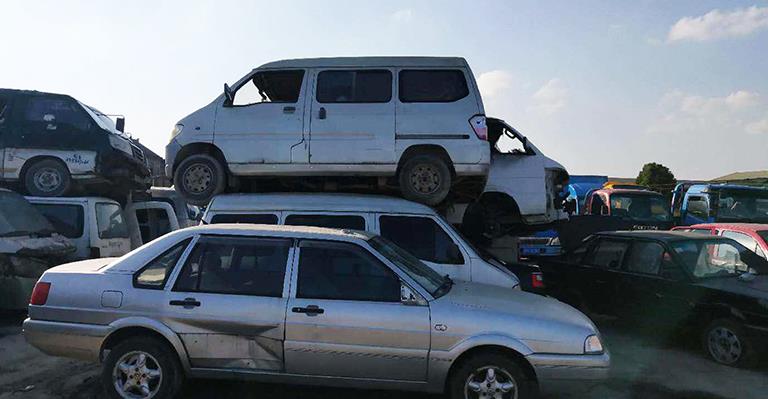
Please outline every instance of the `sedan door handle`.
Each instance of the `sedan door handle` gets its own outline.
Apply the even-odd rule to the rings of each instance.
[[[183,300],[172,300],[168,303],[172,306],[181,306],[185,308],[190,308],[197,307],[201,306],[201,302],[198,301],[194,298],[186,298]]]
[[[283,112],[288,114],[293,113],[296,111],[296,107],[294,106],[286,106],[283,108]]]
[[[303,313],[308,315],[309,316],[315,316],[319,314],[323,314],[324,313],[324,309],[320,308],[316,305],[310,305],[306,307],[293,307],[292,310],[293,313]]]

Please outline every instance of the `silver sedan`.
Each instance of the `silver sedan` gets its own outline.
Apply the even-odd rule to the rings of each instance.
[[[480,284],[455,282],[439,275],[412,256],[381,237],[360,232],[304,227],[241,225],[214,225],[188,228],[166,235],[118,259],[95,259],[60,266],[46,271],[35,287],[24,329],[26,340],[48,354],[103,362],[102,382],[111,398],[173,398],[187,378],[248,378],[259,381],[446,393],[451,398],[529,398],[558,380],[592,380],[605,378],[611,360],[593,323],[580,312],[554,299]]]

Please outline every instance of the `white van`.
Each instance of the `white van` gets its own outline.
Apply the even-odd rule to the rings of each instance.
[[[381,235],[412,253],[438,272],[458,280],[471,281],[499,286],[519,289],[519,279],[504,266],[487,261],[448,223],[429,207],[402,199],[380,196],[348,194],[273,193],[269,194],[232,194],[215,196],[203,216],[203,223],[245,223],[299,225],[365,230]]]
[[[453,183],[484,179],[488,171],[490,156],[483,104],[472,72],[464,58],[434,57],[352,57],[285,60],[268,63],[248,73],[207,105],[179,121],[166,148],[166,174],[173,179],[175,187],[191,204],[204,205],[214,196],[235,185],[239,177],[340,176],[369,176],[396,184],[405,198],[431,205],[443,202]]]
[[[118,202],[107,198],[97,197],[25,197],[33,206],[46,216],[58,233],[70,239],[76,246],[76,251],[72,256],[76,259],[80,259],[121,256],[131,250],[131,243],[129,227],[124,218],[122,208]]]

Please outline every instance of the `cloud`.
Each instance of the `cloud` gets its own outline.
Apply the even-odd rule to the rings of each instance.
[[[745,126],[746,133],[753,135],[768,134],[768,118],[760,120],[750,123]]]
[[[393,22],[400,23],[407,23],[413,20],[414,14],[413,10],[409,8],[403,9],[398,10],[391,14],[390,18]]]
[[[664,94],[659,103],[659,114],[656,119],[647,129],[649,133],[680,135],[692,135],[701,137],[703,133],[715,131],[728,134],[751,133],[756,134],[766,127],[760,121],[754,122],[765,110],[761,97],[758,93],[745,90],[739,90],[723,96],[715,96],[711,97],[689,94],[679,90],[674,90]]]
[[[493,97],[499,94],[502,94],[512,87],[514,81],[513,76],[510,72],[503,70],[495,70],[483,73],[478,76],[477,81],[480,91],[483,97]]]
[[[552,115],[564,108],[567,102],[568,93],[568,89],[559,78],[554,78],[550,80],[534,93],[532,97],[534,104],[530,107],[532,111],[545,115]]]
[[[667,38],[667,42],[688,41],[707,41],[726,38],[741,37],[754,33],[763,29],[768,29],[768,7],[761,7],[754,6],[747,8],[743,8],[725,12],[715,9],[702,16],[694,17],[685,17],[679,20],[670,28]]]

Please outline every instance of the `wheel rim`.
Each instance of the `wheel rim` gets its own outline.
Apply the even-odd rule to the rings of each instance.
[[[411,172],[409,177],[412,187],[418,192],[424,194],[431,194],[437,191],[441,184],[440,174],[434,166],[429,164],[418,164]]]
[[[478,369],[469,376],[465,384],[465,399],[518,399],[518,386],[514,378],[504,369],[494,366],[487,366]]]
[[[204,193],[210,186],[213,179],[213,170],[209,165],[201,164],[192,164],[185,172],[183,176],[183,181],[184,187],[187,191],[196,194]]]
[[[36,189],[43,192],[51,192],[57,190],[62,183],[63,178],[60,173],[56,168],[44,167],[36,170],[33,176],[33,183]]]
[[[162,369],[156,359],[151,355],[142,351],[134,351],[125,354],[119,359],[115,365],[113,372],[113,382],[115,391],[123,398],[128,399],[149,399],[154,397],[158,392],[162,383],[163,376]]]
[[[720,363],[728,364],[732,364],[736,362],[740,359],[743,349],[741,342],[736,334],[731,330],[725,327],[718,327],[711,330],[708,335],[708,346],[711,356]]]

